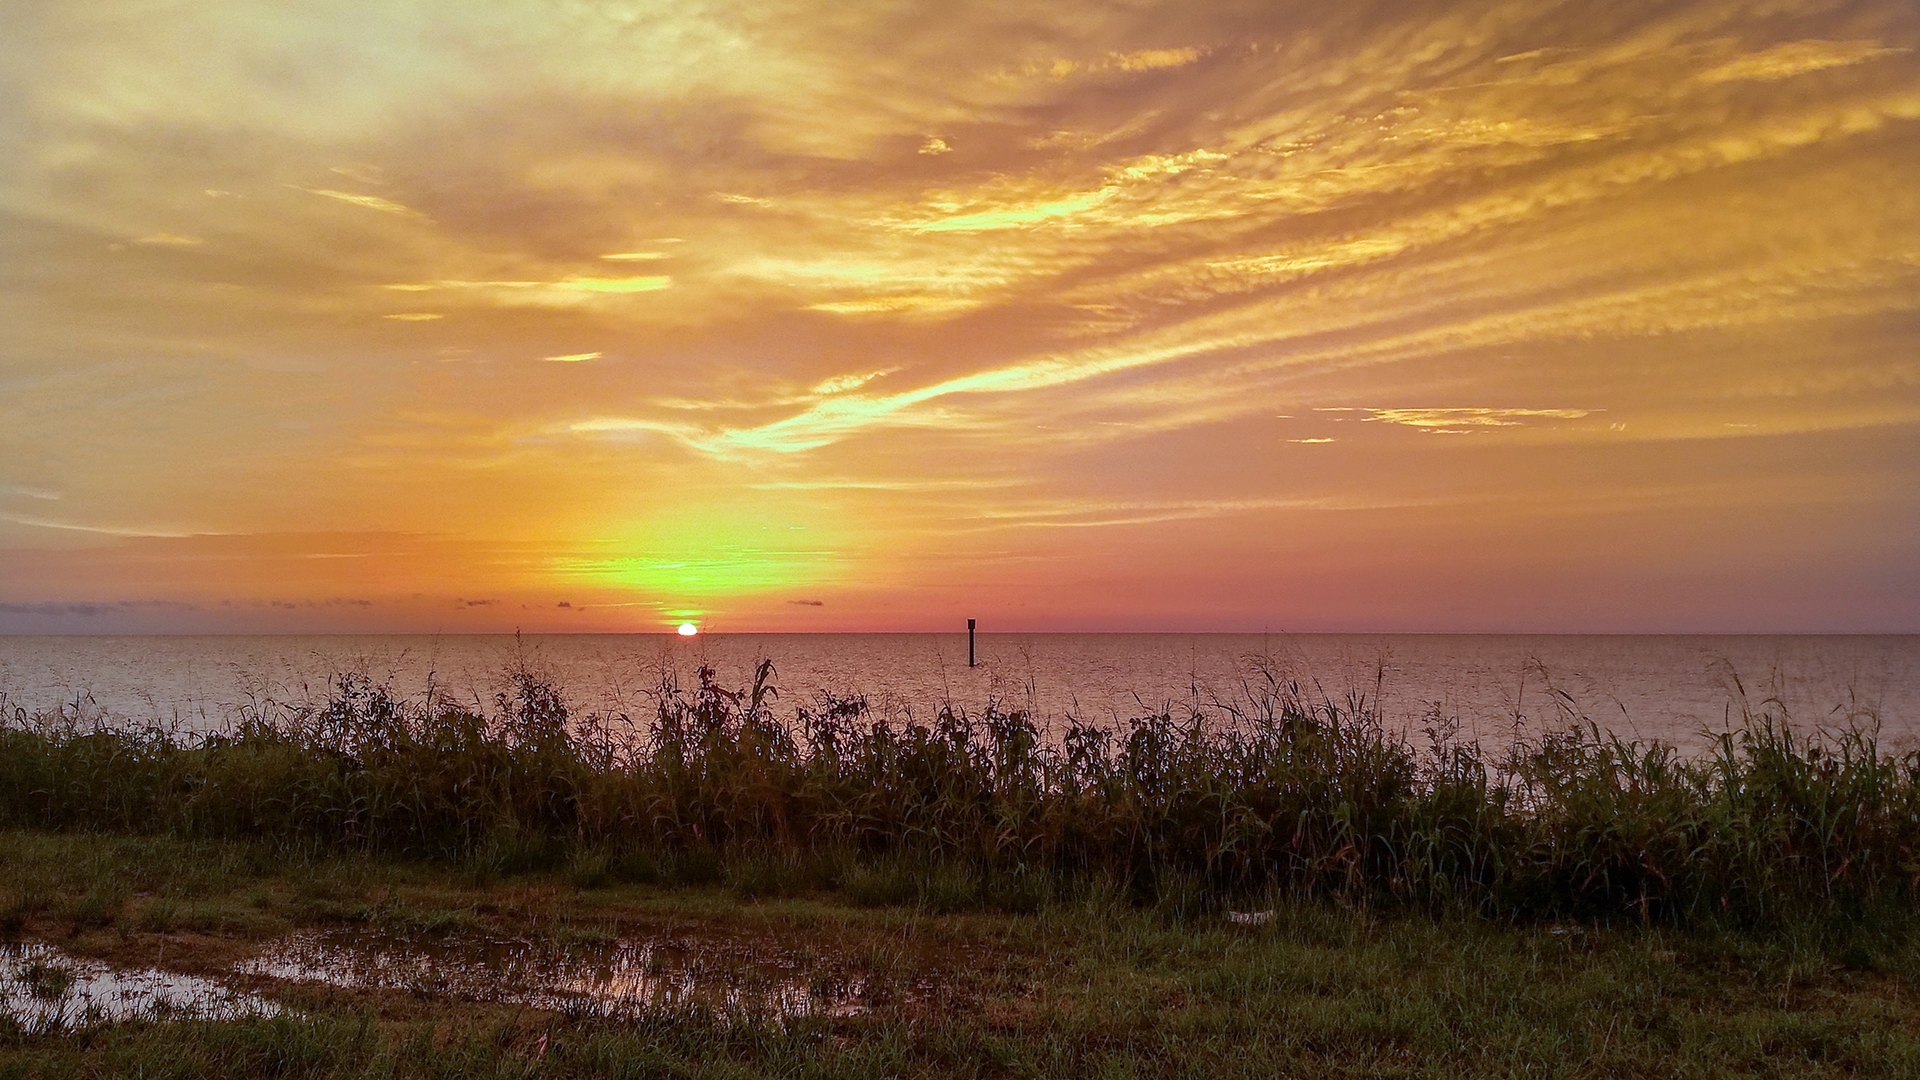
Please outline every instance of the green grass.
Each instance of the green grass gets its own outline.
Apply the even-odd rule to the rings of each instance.
[[[1513,924],[1465,913],[1384,913],[1308,899],[1277,904],[1272,922],[1250,930],[1214,917],[1139,906],[1119,891],[1045,900],[1027,914],[971,909],[942,914],[928,904],[862,906],[843,893],[799,886],[774,896],[732,884],[573,886],[563,868],[476,881],[463,868],[364,855],[280,856],[258,843],[15,831],[0,832],[0,878],[45,898],[22,931],[88,954],[134,962],[248,948],[296,927],[349,925],[385,932],[597,939],[662,931],[775,936],[825,956],[848,957],[904,988],[933,980],[931,994],[859,1017],[725,1024],[705,1015],[662,1013],[618,1024],[401,993],[283,992],[300,1016],[267,1020],[125,1024],[60,1035],[27,1034],[0,1023],[0,1077],[656,1077],[1274,1077],[1906,1076],[1920,1074],[1920,1011],[1905,980],[1920,955],[1902,942],[1850,964],[1833,955],[1820,935],[1552,922]],[[88,895],[126,897],[111,925],[79,927],[68,914]],[[161,904],[204,915],[208,930],[146,930],[146,913]]]

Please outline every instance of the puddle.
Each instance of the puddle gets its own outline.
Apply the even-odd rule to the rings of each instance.
[[[424,998],[452,998],[523,1005],[574,1015],[618,1019],[662,1012],[701,1012],[720,1017],[772,1018],[855,1015],[899,995],[890,981],[840,969],[810,957],[742,943],[662,938],[560,944],[543,940],[478,939],[466,936],[405,939],[372,939],[346,931],[297,935],[282,940],[236,970],[245,974],[344,987],[408,991]]]
[[[461,1000],[525,1006],[572,1016],[620,1021],[662,1014],[699,1014],[723,1020],[855,1016],[875,1008],[940,999],[937,980],[871,971],[760,941],[688,937],[633,938],[587,942],[455,936],[389,937],[343,929],[295,934],[269,944],[260,954],[231,968],[234,977],[411,993],[424,1000]],[[31,1031],[67,1030],[130,1020],[225,1019],[278,1015],[283,1008],[214,979],[149,969],[118,968],[37,942],[0,945],[0,1013]]]
[[[39,942],[0,944],[0,1016],[10,1017],[29,1031],[56,1031],[131,1020],[224,1019],[274,1015],[280,1011],[274,1004],[253,995],[237,992],[213,980],[152,969],[117,969],[98,961],[76,957]]]

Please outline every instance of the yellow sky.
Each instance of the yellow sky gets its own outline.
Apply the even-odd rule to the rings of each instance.
[[[1378,4],[635,2],[28,2],[9,5],[0,71],[0,630],[659,630],[691,618],[714,630],[947,629],[971,615],[992,629],[1920,630],[1920,10],[1908,1]]]

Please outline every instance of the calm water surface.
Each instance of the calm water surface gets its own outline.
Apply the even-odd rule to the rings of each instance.
[[[1414,727],[1435,706],[1486,738],[1509,736],[1519,715],[1532,730],[1564,720],[1563,702],[1619,734],[1690,744],[1749,705],[1776,698],[1797,722],[1833,724],[1878,717],[1888,743],[1913,746],[1920,731],[1920,636],[1603,636],[982,634],[977,668],[968,669],[965,634],[868,635],[706,635],[688,640],[663,635],[0,637],[0,693],[9,712],[67,709],[89,715],[206,729],[230,722],[249,707],[295,706],[325,699],[331,675],[361,671],[411,697],[434,690],[461,700],[488,700],[512,667],[523,663],[558,680],[574,708],[645,716],[664,676],[690,684],[698,664],[711,664],[728,685],[744,685],[760,658],[774,660],[782,702],[791,707],[823,692],[863,694],[880,709],[928,715],[945,700],[975,710],[990,700],[1030,707],[1043,717],[1121,720],[1166,707],[1238,699],[1272,673],[1341,701],[1355,691],[1377,701],[1389,724]]]

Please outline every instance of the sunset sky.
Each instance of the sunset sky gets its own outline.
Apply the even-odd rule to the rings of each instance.
[[[712,631],[952,629],[970,615],[999,630],[1920,631],[1920,4],[1881,2],[1336,3],[836,2],[9,0],[0,37],[0,631],[658,631],[689,619]]]

